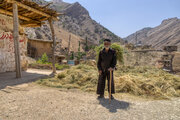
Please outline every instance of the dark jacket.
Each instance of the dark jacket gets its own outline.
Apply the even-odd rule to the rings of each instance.
[[[101,52],[100,50],[98,61],[98,65],[97,63],[98,70],[102,70],[103,71],[108,70],[111,66],[111,68],[115,68],[117,61],[116,55],[116,51],[111,49],[109,49],[107,53],[105,50],[105,47]]]

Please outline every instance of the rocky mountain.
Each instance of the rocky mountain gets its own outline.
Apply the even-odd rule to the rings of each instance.
[[[119,42],[121,41],[122,43],[122,39],[104,27],[95,21],[91,19],[91,18],[88,11],[80,4],[77,1],[76,3],[68,5],[61,10],[61,12],[63,12],[67,15],[60,17],[60,19],[61,27],[66,30],[82,37],[85,38],[86,38],[87,36],[88,40],[92,41],[96,44],[98,44],[99,40],[103,38],[109,38],[113,40],[114,41]],[[59,3],[59,7],[60,6],[63,4]]]
[[[61,0],[53,0],[54,3],[60,3],[64,1]]]
[[[134,33],[123,39],[129,42],[134,44],[139,43],[143,44],[144,45],[153,45],[151,46],[157,49],[162,49],[164,45],[165,46],[170,45],[175,45],[180,46],[180,19],[176,18],[168,18],[170,19],[163,20],[161,24],[159,26],[152,28],[145,28]]]
[[[66,31],[80,37],[82,39],[86,39],[90,42],[96,45],[97,44],[98,44],[101,39],[105,38],[109,38],[113,40],[115,42],[123,42],[123,40],[119,37],[92,19],[91,18],[88,11],[80,4],[77,2],[72,4],[64,2],[61,0],[52,0],[53,4],[50,5],[50,7],[58,12],[65,13],[65,15],[61,16],[59,21],[55,22],[56,26],[55,24],[56,29]],[[48,32],[42,32],[44,28],[35,28],[37,29],[33,29],[36,31],[34,35],[35,35],[34,38],[39,38],[37,37],[42,36],[42,39],[51,39],[51,38]],[[48,3],[47,1],[41,0],[32,0],[42,5],[47,5]],[[68,41],[68,38],[64,40]],[[57,39],[61,39],[63,41],[61,38],[57,38]]]

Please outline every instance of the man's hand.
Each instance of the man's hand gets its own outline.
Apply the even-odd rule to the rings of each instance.
[[[99,70],[99,75],[103,74],[102,73],[102,70]]]
[[[114,69],[110,67],[108,70],[109,71],[113,71]]]

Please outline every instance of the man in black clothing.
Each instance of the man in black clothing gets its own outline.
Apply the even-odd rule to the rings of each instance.
[[[117,61],[116,55],[116,51],[111,49],[110,47],[111,43],[111,40],[107,39],[105,39],[104,42],[104,48],[101,52],[100,50],[97,66],[99,71],[99,76],[97,88],[97,94],[99,94],[98,98],[103,98],[104,96],[104,92],[106,80],[107,77],[108,83],[108,93],[109,91],[109,87],[110,75],[110,71],[112,71],[112,76],[111,91],[111,95],[114,94],[115,92],[115,90],[113,76],[113,71],[115,68]],[[115,97],[111,96],[111,99],[115,99],[113,98]]]

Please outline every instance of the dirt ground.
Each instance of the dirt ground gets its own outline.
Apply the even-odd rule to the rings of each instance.
[[[108,97],[105,97],[105,99],[97,99],[97,95],[94,93],[89,93],[83,92],[79,90],[69,90],[53,88],[44,87],[37,85],[34,83],[26,83],[12,87],[8,86],[5,88],[0,90],[0,120],[180,120],[180,98],[174,98],[171,100],[158,100],[154,101],[150,100],[134,99],[126,95],[120,94],[115,95],[116,99],[112,101],[110,105],[109,102]]]

